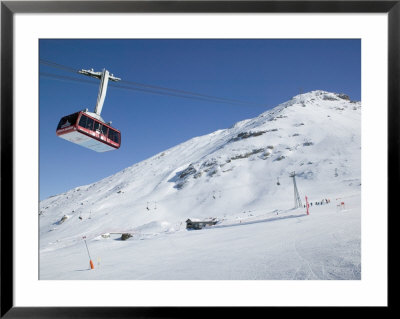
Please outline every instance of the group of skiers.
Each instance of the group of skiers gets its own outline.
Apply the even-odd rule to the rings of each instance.
[[[328,204],[330,203],[330,199],[323,199],[320,201],[316,201],[314,204],[316,206],[321,205]],[[310,206],[313,206],[313,203],[311,202],[310,201]],[[306,205],[304,205],[304,208],[306,208]]]

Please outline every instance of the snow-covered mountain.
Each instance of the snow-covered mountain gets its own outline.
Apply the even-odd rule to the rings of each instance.
[[[304,215],[304,208],[294,210],[294,190],[291,172],[296,172],[296,181],[301,200],[305,205],[305,195],[313,205],[322,201],[336,213],[336,203],[339,198],[357,196],[353,202],[358,211],[360,207],[359,197],[361,190],[361,103],[349,99],[347,95],[320,91],[314,91],[299,95],[254,118],[241,121],[231,127],[189,140],[95,183],[79,187],[40,202],[40,233],[41,277],[59,279],[61,275],[49,266],[64,253],[66,258],[82,245],[82,235],[93,243],[111,241],[113,233],[130,233],[134,236],[123,244],[149,239],[145,244],[151,246],[152,239],[174,234],[184,236],[186,219],[218,218],[219,222],[215,227],[234,225],[249,225],[256,222],[296,214]],[[137,278],[129,270],[120,275],[125,278]],[[360,221],[356,218],[353,225],[358,229]],[[65,278],[76,278],[77,274],[70,274]],[[111,238],[106,239],[104,234],[111,234]],[[355,244],[359,248],[359,237]],[[331,200],[329,205],[325,199]],[[285,226],[280,231],[285,232]]]

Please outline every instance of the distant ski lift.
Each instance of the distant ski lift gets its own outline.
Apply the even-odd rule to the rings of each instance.
[[[108,84],[108,80],[115,81],[121,80],[111,75],[104,68],[102,72],[94,72],[92,68],[91,70],[82,70],[78,73],[100,79],[100,86],[96,106],[94,112],[89,112],[87,109],[62,117],[56,129],[56,135],[64,139],[97,152],[103,152],[118,149],[121,144],[121,132],[111,126],[111,122],[106,123],[100,115],[101,113],[104,102]]]

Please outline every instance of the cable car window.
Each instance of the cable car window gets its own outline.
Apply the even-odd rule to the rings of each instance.
[[[108,127],[107,129],[107,127],[103,125],[101,129],[101,131],[103,135],[107,136]]]
[[[115,135],[116,141],[116,143],[120,144],[120,133],[118,132],[114,133],[117,135]]]
[[[82,114],[79,122],[79,126],[86,128],[87,127],[87,123],[88,117],[83,114]]]
[[[91,129],[89,130],[93,130],[93,128],[94,120],[88,117],[87,118],[86,128]]]
[[[85,128],[92,130],[93,128],[93,119],[90,118],[83,114],[82,113],[81,119],[80,117],[79,125]]]
[[[108,138],[113,141],[114,141],[114,132],[111,128],[108,133]]]
[[[110,128],[108,136],[109,138],[110,139],[115,142],[118,143],[119,143],[119,133],[116,131]]]
[[[75,113],[70,115],[69,115],[62,118],[59,123],[57,127],[57,130],[62,128],[67,127],[76,123],[77,119],[79,113]]]
[[[95,120],[94,129],[94,130],[100,132],[101,130],[102,125],[98,122],[96,121]]]
[[[114,132],[114,141],[117,143],[119,143],[119,136],[118,132]]]

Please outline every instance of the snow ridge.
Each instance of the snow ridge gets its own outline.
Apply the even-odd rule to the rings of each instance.
[[[83,234],[90,240],[99,240],[101,233],[130,232],[135,234],[132,239],[144,239],[165,234],[184,231],[186,218],[219,218],[220,226],[233,224],[239,221],[252,224],[256,221],[286,216],[284,212],[293,207],[293,184],[289,174],[295,170],[297,185],[303,201],[306,194],[311,201],[359,193],[361,186],[361,102],[349,100],[348,95],[318,90],[298,95],[254,118],[241,121],[229,128],[219,130],[210,134],[193,138],[95,183],[78,187],[67,192],[51,197],[40,202],[40,249],[42,254],[54,252],[61,248],[71,247],[78,244]],[[68,218],[59,223],[65,214]]]

